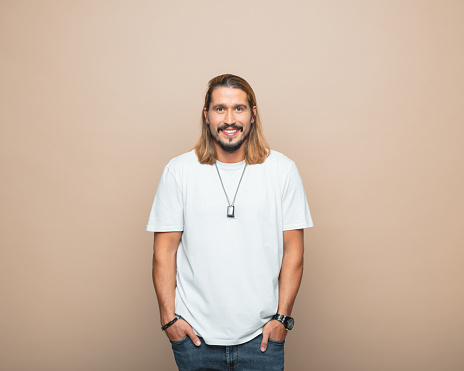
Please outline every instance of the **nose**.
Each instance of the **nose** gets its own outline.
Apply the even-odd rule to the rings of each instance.
[[[234,109],[228,109],[224,119],[224,123],[230,125],[234,124],[235,122],[235,116],[233,110]]]

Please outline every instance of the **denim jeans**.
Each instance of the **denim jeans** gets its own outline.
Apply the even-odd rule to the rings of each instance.
[[[279,341],[269,340],[267,350],[261,353],[260,346],[262,339],[262,334],[243,344],[230,346],[207,345],[201,337],[201,344],[199,347],[195,346],[188,336],[179,341],[171,342],[176,363],[180,371],[234,370],[237,371],[280,371],[284,370],[284,345],[285,341]]]

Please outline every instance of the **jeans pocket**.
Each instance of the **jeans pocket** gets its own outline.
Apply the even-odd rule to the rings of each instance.
[[[275,340],[273,340],[269,338],[268,341],[268,342],[273,343],[280,345],[284,345],[285,343],[285,339],[281,341]]]
[[[179,345],[185,342],[190,338],[186,335],[183,339],[177,341],[173,341],[169,339],[169,341],[170,341],[172,345]]]

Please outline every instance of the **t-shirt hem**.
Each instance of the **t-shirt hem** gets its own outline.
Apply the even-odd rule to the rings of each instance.
[[[219,339],[215,339],[203,337],[203,339],[207,345],[229,346],[238,345],[243,344],[253,339],[262,333],[263,328],[260,328],[248,336],[237,339],[229,340]]]
[[[179,231],[183,231],[183,226],[157,226],[147,225],[146,227],[146,231],[153,232],[164,232]]]
[[[314,226],[313,222],[309,221],[306,221],[308,222],[294,224],[284,225],[283,228],[284,231],[289,230],[300,229],[309,228]]]

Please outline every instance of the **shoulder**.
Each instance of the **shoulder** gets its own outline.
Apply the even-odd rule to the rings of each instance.
[[[167,174],[171,174],[179,183],[185,181],[193,176],[193,177],[197,177],[202,171],[204,166],[210,167],[210,165],[204,165],[199,162],[196,154],[194,150],[188,152],[174,158],[169,161],[165,168],[164,172]]]
[[[266,160],[266,161],[270,160],[268,161],[279,163],[286,165],[292,166],[294,163],[291,159],[280,152],[274,150],[270,150],[270,154]]]
[[[295,166],[295,163],[289,158],[283,154],[277,151],[273,150],[271,150],[269,155],[266,159],[264,163],[265,165],[279,170],[280,172],[287,173],[291,168]]]
[[[194,150],[187,152],[171,159],[166,166],[168,169],[173,171],[181,169],[187,167],[187,168],[192,166],[199,165],[199,162]]]

